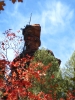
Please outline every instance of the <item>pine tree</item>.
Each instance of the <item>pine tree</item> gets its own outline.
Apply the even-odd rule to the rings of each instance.
[[[65,78],[65,80],[66,78],[69,84],[69,90],[71,90],[72,91],[74,96],[75,96],[75,50],[72,55],[68,61],[67,61],[65,65],[66,65]],[[73,91],[74,91],[74,92],[73,93]]]
[[[67,89],[65,80],[63,79],[61,73],[59,64],[56,58],[52,55],[46,50],[44,48],[40,50],[38,50],[34,55],[34,59],[30,62],[33,63],[38,63],[38,66],[36,70],[41,74],[40,76],[41,80],[42,81],[38,81],[37,78],[32,79],[34,80],[33,82],[33,86],[30,90],[34,93],[37,94],[42,91],[43,92],[46,94],[51,94],[51,95],[53,99],[54,100],[55,100],[56,97],[56,100],[59,98],[64,97],[66,96],[65,91],[68,91],[65,89]],[[44,74],[42,75],[42,70]],[[47,66],[47,71],[46,69]]]

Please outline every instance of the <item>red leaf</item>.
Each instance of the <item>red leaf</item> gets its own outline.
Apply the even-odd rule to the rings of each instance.
[[[14,90],[8,94],[7,100],[18,100],[17,92]]]
[[[18,0],[18,2],[23,2],[23,0]]]
[[[3,6],[5,6],[5,5],[4,1],[0,1],[0,10],[4,10]]]
[[[33,93],[29,92],[28,93],[28,97],[34,100],[35,100],[35,95]]]
[[[15,3],[16,1],[17,0],[12,0],[12,3]]]
[[[1,78],[0,81],[0,90],[4,85],[3,80]]]
[[[12,3],[15,3],[16,1],[17,0],[12,0]],[[18,0],[18,2],[23,2],[23,0]]]

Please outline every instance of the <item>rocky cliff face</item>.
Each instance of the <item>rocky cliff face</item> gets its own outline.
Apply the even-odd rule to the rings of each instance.
[[[23,29],[22,33],[24,37],[25,45],[26,49],[25,52],[30,53],[34,51],[34,52],[39,49],[37,48],[41,45],[40,36],[41,28],[39,24],[36,24],[32,25],[28,25]]]
[[[20,58],[22,58],[26,56],[26,54],[31,55],[29,56],[33,56],[36,51],[36,49],[37,51],[40,45],[41,45],[40,36],[41,30],[41,26],[39,24],[36,24],[32,25],[26,25],[26,26],[23,30],[22,28],[22,33],[24,37],[25,45],[24,43],[24,48],[25,48],[21,54],[15,59],[13,60],[16,61]],[[61,63],[61,60],[57,58],[56,58],[60,66]],[[53,52],[50,50],[46,50],[50,53],[52,53],[50,54],[54,56]]]

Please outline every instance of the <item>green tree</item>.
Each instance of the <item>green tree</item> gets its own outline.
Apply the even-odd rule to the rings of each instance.
[[[72,55],[68,61],[67,61],[65,65],[66,67],[66,69],[64,74],[65,76],[64,75],[65,78],[68,82],[69,86],[69,90],[70,90],[74,93],[73,94],[75,97],[75,92],[72,91],[74,91],[75,91],[75,50]]]
[[[66,97],[66,93],[68,89],[67,84],[67,80],[63,79],[62,76],[60,68],[60,66],[57,59],[46,50],[44,48],[40,50],[39,50],[34,54],[34,58],[31,63],[33,62],[38,63],[36,62],[40,62],[44,65],[43,68],[41,68],[41,66],[40,64],[37,68],[39,71],[40,73],[42,69],[44,72],[45,72],[45,66],[49,66],[49,67],[46,72],[45,75],[41,75],[40,77],[41,79],[40,83],[37,79],[34,79],[33,83],[33,87],[30,89],[32,92],[37,94],[41,91],[45,93],[46,94],[51,94],[53,98],[53,100],[55,100],[56,97],[56,99],[57,100],[61,98],[65,98]],[[42,81],[46,80],[45,81],[45,82]],[[55,95],[56,93],[56,96]]]

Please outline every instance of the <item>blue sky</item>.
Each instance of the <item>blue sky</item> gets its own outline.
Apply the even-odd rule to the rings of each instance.
[[[75,0],[23,0],[23,3],[18,3],[12,4],[11,1],[7,0],[5,0],[6,4],[5,9],[4,11],[1,11],[0,18],[0,39],[4,38],[2,33],[9,29],[10,27],[16,34],[16,31],[20,29],[20,28],[24,28],[25,25],[28,24],[30,17],[31,12],[32,14],[31,24],[40,24],[41,26],[41,47],[46,47],[44,48],[52,50],[55,56],[56,57],[60,59],[61,59],[62,63],[61,62],[61,67],[63,67],[66,62],[70,57],[75,49]],[[11,51],[9,51],[9,56],[8,54],[9,59],[12,59],[14,57],[11,55]]]

